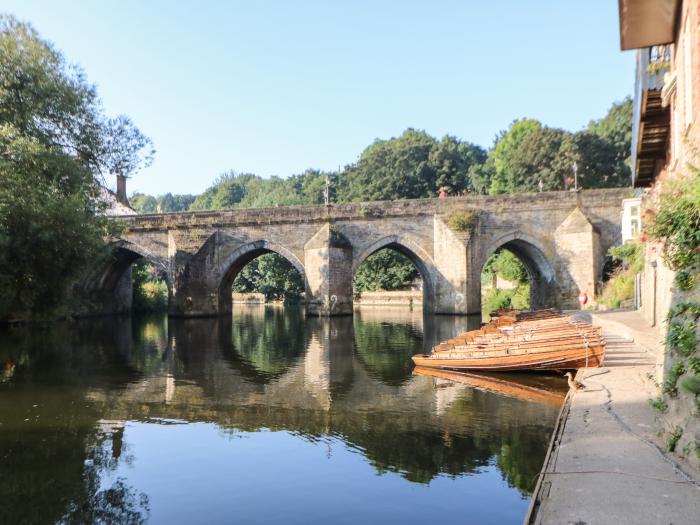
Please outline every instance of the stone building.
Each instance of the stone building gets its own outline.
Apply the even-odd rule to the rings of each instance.
[[[696,0],[619,0],[621,45],[622,50],[637,49],[637,62],[634,104],[632,146],[632,174],[634,186],[642,190],[642,207],[654,199],[667,176],[687,169],[688,162],[697,164],[700,145],[700,24],[700,3]],[[645,264],[641,280],[641,311],[650,325],[660,327],[672,301],[673,272],[665,266],[661,256],[661,246],[656,243],[645,243]]]

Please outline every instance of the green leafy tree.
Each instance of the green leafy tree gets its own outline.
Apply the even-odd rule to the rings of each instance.
[[[64,305],[69,287],[83,274],[86,266],[103,252],[103,239],[110,233],[107,221],[99,215],[101,189],[95,178],[106,169],[121,169],[132,172],[147,162],[148,154],[141,153],[147,140],[124,118],[109,120],[104,117],[95,88],[86,81],[82,70],[68,62],[51,44],[41,39],[32,27],[8,15],[0,15],[0,289],[0,318],[48,316]]]
[[[157,204],[156,208],[159,213],[186,211],[196,198],[196,196],[188,194],[175,194],[167,193],[157,197]]]
[[[368,257],[359,267],[353,279],[353,289],[357,292],[383,290],[395,290],[408,287],[420,275],[411,261],[404,255],[392,249],[386,248],[376,252]]]
[[[195,199],[190,206],[190,210],[210,210],[231,208],[238,204],[244,197],[246,193],[246,186],[249,180],[256,177],[254,174],[237,174],[231,171],[223,174],[215,181],[213,185]]]
[[[187,211],[197,197],[189,194],[175,194],[167,193],[156,197],[140,193],[136,193],[131,196],[129,200],[131,207],[139,213],[161,213]]]
[[[508,130],[501,133],[489,155],[492,159],[493,165],[493,175],[489,189],[489,194],[510,193],[514,193],[518,186],[513,178],[513,165],[518,158],[521,144],[527,136],[541,129],[542,125],[539,121],[532,119],[521,119],[513,122]]]
[[[474,167],[484,163],[487,156],[484,149],[476,145],[462,141],[452,136],[446,135],[432,148],[429,154],[429,164],[435,172],[435,187],[441,187],[445,186],[450,188],[450,192],[454,195],[473,191],[474,187],[471,181],[470,170]]]
[[[563,130],[545,127],[540,127],[525,134],[515,148],[513,156],[504,176],[505,186],[509,193],[522,192],[537,192],[541,182],[543,191],[561,190],[566,188],[567,178],[572,171],[572,165],[567,156],[562,154],[562,145],[569,134]]]
[[[340,197],[345,201],[381,200],[424,197],[436,194],[436,183],[435,172],[429,162],[429,154],[438,141],[424,132],[409,128],[400,137],[387,140],[377,140],[363,151],[357,163],[345,171],[344,175],[348,180],[345,194]]]
[[[115,118],[103,119],[100,124],[99,143],[99,149],[96,153],[95,160],[102,174],[113,174],[128,177],[134,174],[141,169],[151,165],[155,152],[151,139],[144,135],[126,115],[120,115]]]
[[[377,140],[363,151],[357,163],[347,167],[341,175],[338,197],[342,201],[384,200],[429,197],[435,196],[439,187],[443,185],[449,186],[454,194],[470,190],[469,172],[471,167],[485,160],[486,154],[480,147],[461,141],[449,135],[438,141],[425,132],[409,128],[399,137],[386,140]]]
[[[233,283],[233,291],[240,293],[258,292],[264,294],[267,300],[283,300],[287,302],[294,302],[299,300],[304,292],[304,285],[302,277],[298,271],[287,259],[276,253],[267,253],[253,260],[240,271]]]
[[[489,155],[484,163],[475,165],[472,166],[469,171],[469,179],[474,192],[483,195],[489,194],[491,186],[495,177],[495,169],[493,156]]]
[[[138,212],[143,214],[154,213],[158,213],[158,202],[156,198],[150,195],[136,193],[129,198],[129,202],[132,208]]]
[[[633,106],[631,97],[627,97],[622,101],[613,104],[604,118],[591,121],[588,126],[588,132],[602,140],[610,149],[606,151],[606,162],[610,170],[602,173],[607,176],[604,182],[609,186],[623,186],[631,183],[631,171],[630,166]]]

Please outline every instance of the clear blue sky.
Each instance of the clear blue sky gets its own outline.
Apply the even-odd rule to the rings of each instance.
[[[634,54],[620,52],[616,0],[560,1],[377,0],[261,1],[110,1],[4,0],[1,9],[32,23],[42,36],[54,42],[70,61],[80,64],[98,88],[108,114],[126,113],[154,141],[157,152],[154,164],[131,179],[129,189],[153,193],[201,193],[219,174],[227,170],[285,177],[311,167],[331,170],[354,161],[373,139],[394,137],[410,126],[438,136],[449,134],[489,147],[496,133],[518,117],[534,117],[549,125],[576,131],[605,113],[610,104],[633,92]]]

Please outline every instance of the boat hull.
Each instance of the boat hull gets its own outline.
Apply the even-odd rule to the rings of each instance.
[[[557,370],[576,369],[586,367],[598,367],[602,366],[605,353],[605,345],[592,347],[562,350],[542,351],[534,351],[526,353],[518,353],[498,355],[470,356],[427,354],[419,354],[412,357],[413,362],[418,366],[454,370],[510,371],[523,370]]]

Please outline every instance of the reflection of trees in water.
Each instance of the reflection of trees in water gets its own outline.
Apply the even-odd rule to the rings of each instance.
[[[147,522],[150,511],[148,494],[140,493],[126,483],[124,479],[118,478],[108,488],[103,488],[101,482],[106,471],[115,471],[119,463],[119,454],[114,453],[115,444],[123,432],[123,428],[111,434],[98,434],[93,436],[86,455],[90,458],[86,463],[83,473],[83,488],[78,497],[69,503],[67,511],[61,519],[61,522],[81,524],[90,523],[140,524]]]
[[[134,349],[130,352],[129,361],[131,365],[142,373],[150,375],[156,372],[162,365],[168,346],[168,318],[163,315],[148,315],[139,318],[135,318],[132,322],[132,328],[133,338],[131,344]]]
[[[496,413],[493,422],[485,421],[482,413],[470,420],[470,411],[464,412],[464,405],[469,404],[472,414],[479,414],[485,407],[482,399],[458,400],[447,421],[435,419],[431,414],[408,411],[404,413],[388,412],[378,407],[375,412],[351,411],[344,407],[332,408],[330,412],[317,410],[294,410],[278,407],[251,406],[226,410],[218,424],[230,432],[255,432],[265,428],[274,431],[289,431],[311,440],[319,440],[329,435],[337,437],[349,447],[360,451],[378,473],[394,472],[413,482],[428,483],[438,475],[458,476],[476,472],[487,466],[496,465],[509,486],[517,488],[523,494],[531,494],[543,461],[553,420],[556,415],[554,410],[541,414],[536,406],[527,408],[527,402],[515,401],[507,412],[523,410],[527,416],[519,420],[539,416],[540,424],[519,424],[515,422],[501,427],[502,416]]]
[[[302,312],[299,308],[264,308],[262,312],[256,310],[250,311],[244,310],[233,318],[231,329],[230,345],[224,345],[223,349],[226,359],[247,378],[260,383],[267,383],[282,376],[305,353],[307,341],[307,331]]]
[[[93,523],[141,523],[148,517],[148,498],[119,480],[109,487],[101,487],[100,482],[105,471],[116,468],[118,459],[104,452],[113,437],[102,433],[96,428],[106,407],[93,403],[86,403],[87,393],[94,388],[115,388],[139,376],[123,359],[110,336],[115,335],[109,330],[100,332],[99,323],[81,324],[79,331],[63,323],[47,329],[28,327],[14,330],[0,338],[0,361],[15,363],[15,371],[11,382],[0,384],[0,473],[0,523]]]
[[[301,314],[267,308],[264,312],[237,315],[234,320],[138,321],[109,320],[76,325],[58,325],[50,330],[23,329],[0,338],[0,362],[11,360],[16,364],[12,380],[0,384],[0,499],[13,503],[0,505],[0,522],[139,522],[148,516],[148,498],[120,479],[106,487],[99,482],[129,456],[120,452],[123,429],[100,431],[101,420],[157,417],[214,422],[222,428],[255,432],[262,428],[285,431],[313,440],[335,435],[350,447],[358,449],[378,472],[395,472],[414,482],[427,483],[439,475],[458,476],[495,464],[509,485],[529,494],[540,468],[557,410],[459,386],[456,397],[438,414],[430,403],[412,404],[412,395],[430,396],[420,377],[410,382],[410,355],[421,350],[421,337],[410,326],[348,319],[346,324],[305,323]],[[329,408],[292,408],[265,404],[261,398],[249,406],[206,394],[229,387],[211,377],[237,378],[230,367],[258,383],[269,383],[300,360],[312,335],[318,339],[322,329],[331,361],[331,375],[337,374],[345,395],[333,397]],[[192,379],[202,390],[188,390],[197,397],[178,405],[127,396],[123,387],[127,384],[163,373],[160,363],[167,352],[176,354],[177,377]],[[349,345],[355,337],[354,356],[375,381],[367,381],[364,373],[350,374]],[[355,398],[377,398],[373,409],[359,409]],[[344,358],[341,370],[333,372],[333,352]],[[404,398],[406,406],[395,403]]]
[[[410,378],[413,367],[411,356],[422,351],[422,337],[410,325],[402,324],[392,324],[376,322],[364,322],[356,317],[354,321],[354,329],[355,351],[358,358],[370,376],[390,385],[399,385],[405,382]]]
[[[495,462],[509,486],[518,488],[523,494],[531,493],[542,465],[556,410],[525,402],[501,397],[482,392],[465,389],[466,395],[455,400],[443,417],[438,419],[431,414],[422,412],[390,413],[379,411],[371,413],[346,412],[333,412],[331,429],[347,442],[361,450],[379,472],[389,471],[401,473],[405,478],[415,482],[428,483],[436,476],[443,474],[453,476],[474,472]]]

